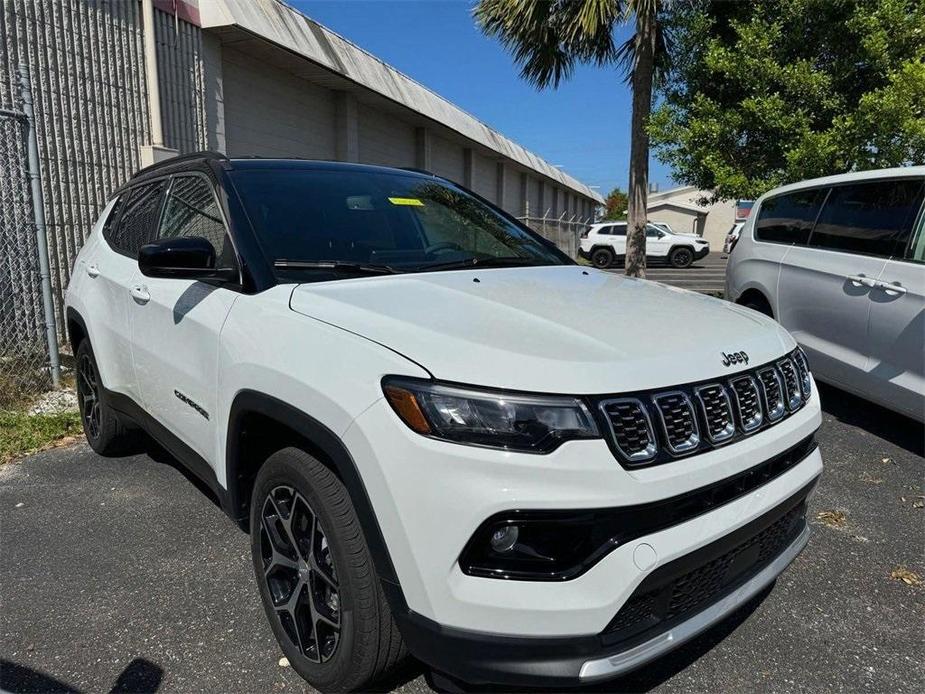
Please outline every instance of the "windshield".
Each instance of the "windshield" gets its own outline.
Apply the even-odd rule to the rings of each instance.
[[[350,275],[383,274],[485,266],[559,265],[572,263],[569,258],[525,228],[507,219],[497,210],[448,182],[409,173],[322,168],[316,169],[245,169],[230,173],[260,242],[277,275],[299,282],[323,280]]]

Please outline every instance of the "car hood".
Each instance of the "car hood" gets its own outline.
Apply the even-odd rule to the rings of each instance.
[[[448,271],[353,279],[298,285],[289,300],[294,311],[341,328],[381,344],[420,364],[437,379],[527,391],[578,394],[613,393],[694,382],[732,373],[775,359],[796,346],[792,338],[775,322],[755,312],[727,302],[656,283],[577,266],[542,267]],[[748,364],[722,365],[723,353],[744,352],[748,354]]]

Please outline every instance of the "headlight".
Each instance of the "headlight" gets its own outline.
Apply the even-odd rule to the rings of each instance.
[[[549,453],[566,440],[596,438],[601,435],[587,406],[577,398],[562,396],[536,396],[466,388],[407,378],[386,378],[383,382],[383,390],[389,403],[404,423],[419,434],[455,442],[535,453]]]

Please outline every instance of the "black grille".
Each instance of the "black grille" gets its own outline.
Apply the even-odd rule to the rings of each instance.
[[[618,460],[627,467],[658,464],[738,440],[777,423],[798,410],[808,399],[801,390],[803,356],[798,350],[775,362],[762,364],[742,372],[708,382],[688,384],[657,391],[624,393],[618,396],[594,398],[594,402],[606,418],[610,446]],[[811,382],[811,375],[806,371],[807,387]]]
[[[616,444],[623,455],[631,461],[640,461],[650,459],[654,454],[656,448],[654,434],[647,411],[640,401],[632,399],[626,399],[604,403],[604,408],[607,415]]]
[[[793,362],[789,359],[785,359],[778,362],[778,366],[783,377],[785,388],[785,393],[787,401],[788,409],[793,410],[798,408],[802,399],[796,369]]]
[[[706,426],[706,432],[711,441],[717,443],[728,439],[734,435],[734,425],[730,400],[725,388],[720,384],[711,384],[694,389],[698,399]]]
[[[749,375],[732,379],[731,385],[734,392],[739,418],[739,424],[744,432],[752,431],[761,425],[763,418],[763,414],[757,389],[754,381]]]
[[[669,448],[674,452],[684,452],[695,448],[699,443],[699,434],[693,408],[689,399],[684,393],[676,392],[654,396],[654,400]]]
[[[784,396],[782,382],[781,378],[777,370],[773,366],[759,371],[758,376],[761,386],[764,399],[765,411],[768,417],[772,421],[777,420],[784,414],[785,408]]]
[[[739,538],[728,549],[729,538],[724,538],[658,569],[650,574],[640,585],[601,634],[605,646],[627,640],[637,642],[662,632],[706,609],[766,567],[793,542],[805,526],[805,497],[812,485],[799,492],[797,504],[789,500],[783,506],[790,506],[790,510],[773,512],[767,515],[778,516],[770,524],[763,518],[756,522],[764,528],[751,530],[749,525],[733,534]]]

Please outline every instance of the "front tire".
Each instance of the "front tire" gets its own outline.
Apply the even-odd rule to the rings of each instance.
[[[76,386],[80,416],[87,442],[96,453],[106,456],[117,456],[129,451],[133,431],[106,402],[103,396],[103,388],[94,354],[89,340],[85,338],[81,341],[75,354],[76,370]]]
[[[673,249],[669,255],[669,261],[672,266],[676,268],[686,268],[691,266],[694,260],[694,255],[691,249],[683,247]]]
[[[604,269],[609,267],[614,263],[615,257],[611,250],[604,248],[598,248],[592,253],[591,258],[592,264],[599,269]]]
[[[299,448],[286,448],[272,455],[260,469],[253,490],[250,518],[252,557],[261,598],[275,636],[293,668],[314,687],[322,691],[345,691],[364,688],[397,665],[407,653],[381,588],[356,512],[344,484],[323,463]]]

